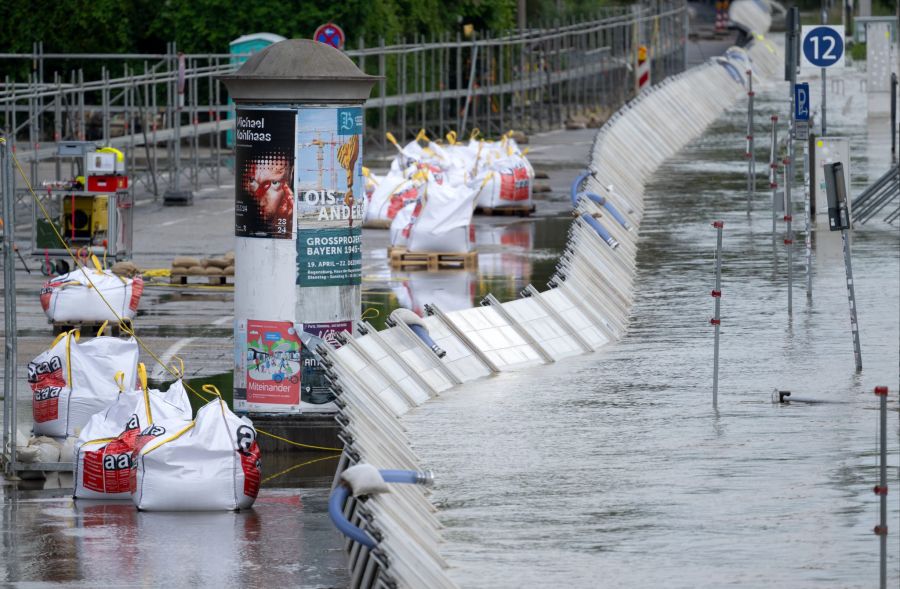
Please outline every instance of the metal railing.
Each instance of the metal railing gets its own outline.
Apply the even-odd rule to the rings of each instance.
[[[382,39],[375,48],[363,45],[345,52],[367,73],[382,76],[365,107],[369,141],[386,147],[385,133],[391,131],[402,140],[422,129],[439,138],[453,129],[462,135],[475,128],[492,137],[513,128],[531,132],[559,127],[572,118],[593,116],[602,120],[636,94],[635,69],[637,46],[648,46],[653,65],[652,78],[655,82],[684,69],[688,19],[685,2],[681,0],[666,4],[606,8],[593,19],[501,35],[475,33],[471,38],[449,37],[401,39],[389,46]],[[242,54],[180,54],[172,42],[164,54],[47,54],[39,42],[30,54],[0,54],[0,61],[31,64],[31,71],[22,79],[6,76],[0,89],[0,130],[14,142],[19,159],[29,163],[30,182],[37,186],[52,164],[56,180],[62,177],[66,163],[57,158],[54,143],[61,140],[92,140],[124,150],[129,167],[132,192],[142,187],[156,196],[182,178],[196,190],[205,177],[221,185],[221,172],[229,170],[231,150],[223,133],[232,128],[232,107],[217,76],[236,70]],[[99,71],[97,79],[87,80],[84,72]],[[63,72],[74,61],[79,67]]]

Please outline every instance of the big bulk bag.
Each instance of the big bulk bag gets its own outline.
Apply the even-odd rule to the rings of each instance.
[[[474,242],[472,232],[472,217],[474,210],[475,193],[470,190],[460,191],[448,185],[429,181],[424,195],[414,210],[408,234],[408,248],[410,252],[448,252],[453,253],[470,251]]]
[[[33,429],[34,434],[55,437],[77,436],[92,416],[115,402],[119,392],[114,380],[117,373],[121,371],[123,386],[131,390],[135,387],[136,373],[139,351],[135,338],[124,339],[102,335],[105,324],[95,338],[81,342],[78,330],[73,330],[59,335],[47,350],[38,355],[28,366],[28,380],[32,390]]]
[[[192,412],[189,400],[181,379],[177,380],[164,392],[148,387],[145,366],[139,363],[138,370],[140,389],[126,389],[117,375],[117,381],[120,391],[114,403],[106,409],[92,416],[81,432],[75,445],[74,498],[79,499],[130,499],[131,460],[139,439],[144,444],[171,431],[178,431],[191,421]]]
[[[260,483],[260,452],[256,437],[256,431],[249,419],[236,417],[219,396],[199,409],[195,420],[176,432],[169,432],[144,445],[137,451],[132,466],[132,500],[138,509],[150,511],[194,511],[239,510],[251,507],[257,496]],[[204,391],[218,393],[213,386],[204,385]]]
[[[59,322],[117,321],[123,318],[133,319],[137,311],[144,286],[141,276],[131,278],[122,277],[102,268],[96,256],[92,256],[93,268],[83,266],[69,273],[57,277],[44,284],[40,292],[40,303],[50,321]]]

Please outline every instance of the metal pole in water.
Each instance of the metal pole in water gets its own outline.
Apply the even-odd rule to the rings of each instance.
[[[806,291],[808,300],[812,301],[812,238],[811,227],[812,221],[811,217],[810,186],[810,157],[809,148],[804,151],[804,164],[803,168],[804,176],[804,198],[805,220],[805,253],[806,269],[807,287]]]
[[[879,477],[879,484],[874,487],[874,493],[879,496],[880,504],[880,518],[879,525],[875,527],[874,533],[879,536],[880,550],[880,564],[879,585],[880,589],[886,589],[887,573],[887,536],[888,532],[887,521],[887,496],[888,492],[887,479],[887,405],[888,387],[879,386],[874,389],[874,394],[880,397],[880,407],[879,446],[880,454]]]
[[[777,190],[778,186],[777,181],[777,123],[778,119],[777,115],[772,115],[771,119],[772,123],[772,128],[771,137],[772,139],[770,157],[770,187],[772,191],[772,225],[773,245],[775,240],[776,230],[776,208]]]
[[[719,355],[720,317],[721,285],[721,266],[722,242],[724,222],[720,220],[712,223],[712,225],[717,231],[716,257],[715,261],[716,275],[715,289],[710,292],[715,301],[715,316],[709,321],[714,327],[714,356],[713,379],[713,407],[717,409],[718,377]]]
[[[892,161],[896,161],[897,124],[897,95],[898,79],[896,73],[891,73],[891,104],[890,108],[891,128],[891,147]]]
[[[861,372],[862,366],[859,332],[852,269],[851,255],[850,246],[847,229],[842,229],[841,231],[843,252],[844,256],[848,297],[848,301],[850,310],[851,332],[853,341],[856,372]]]
[[[754,93],[752,87],[752,70],[746,70],[748,81],[748,104],[747,145],[748,171],[747,194],[747,211],[749,216],[752,206],[752,197],[755,192],[755,186],[756,182],[755,173],[755,160],[753,119],[754,103]]]

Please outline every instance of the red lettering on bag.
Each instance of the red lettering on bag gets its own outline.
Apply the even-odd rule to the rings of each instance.
[[[247,451],[240,451],[242,469],[244,474],[244,487],[243,491],[245,496],[256,498],[259,490],[261,475],[260,471],[261,465],[261,453],[257,442],[254,440]]]
[[[500,199],[510,201],[519,201],[528,200],[529,196],[530,180],[527,169],[523,164],[514,168],[505,170],[500,173],[501,180]]]
[[[83,460],[82,477],[82,485],[87,489],[101,493],[122,493],[127,492],[131,489],[130,477],[131,479],[132,454],[139,431],[136,427],[125,431],[116,438],[97,451],[85,452]]]
[[[55,386],[49,386],[35,391],[33,394],[33,420],[37,423],[42,423],[58,419],[59,411],[58,407],[59,403],[59,397],[63,389]]]
[[[129,307],[132,311],[137,312],[138,307],[141,296],[144,289],[144,282],[140,276],[136,276],[133,280],[132,289],[132,293],[129,304]]]

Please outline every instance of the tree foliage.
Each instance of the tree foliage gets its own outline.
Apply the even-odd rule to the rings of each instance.
[[[355,47],[360,37],[370,46],[382,38],[389,44],[402,37],[429,36],[456,31],[462,23],[473,22],[496,31],[515,27],[516,0],[318,0],[288,1],[276,0],[92,0],[4,0],[4,18],[0,19],[0,46],[6,52],[30,52],[35,42],[42,41],[46,52],[66,52],[71,53],[164,52],[167,42],[175,41],[179,49],[192,53],[227,52],[229,42],[241,35],[256,32],[271,32],[290,38],[310,36],[318,25],[331,21],[341,25],[347,33],[348,45]]]

